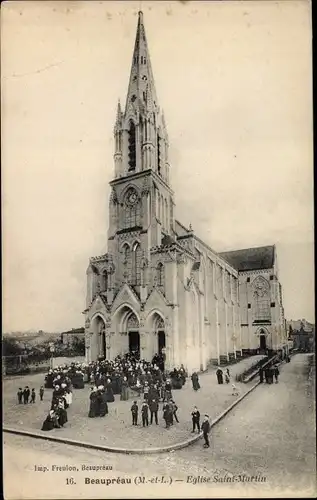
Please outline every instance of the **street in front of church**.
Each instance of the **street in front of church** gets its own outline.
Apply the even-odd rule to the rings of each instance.
[[[144,455],[136,456],[102,452],[7,434],[4,435],[4,458],[6,465],[4,483],[10,490],[11,498],[21,498],[22,489],[24,498],[32,498],[36,485],[38,498],[62,498],[67,484],[69,498],[121,498],[125,495],[136,497],[151,493],[154,497],[167,496],[195,496],[202,497],[211,495],[260,496],[315,496],[315,445],[314,377],[308,378],[308,354],[296,354],[289,364],[282,364],[279,384],[263,384],[258,387],[211,431],[211,449],[205,450],[200,441],[182,450],[156,455]],[[51,467],[77,467],[81,472],[34,473],[34,465]],[[120,480],[108,485],[84,483],[86,478]],[[87,467],[110,466],[113,470],[90,472],[82,472],[82,464]],[[163,478],[172,478],[172,485],[159,482]],[[152,483],[143,483],[141,477],[156,484],[149,487]],[[132,483],[124,484],[121,480],[130,478]],[[136,477],[141,478],[139,485],[134,483]],[[104,432],[108,431],[105,421]],[[232,476],[239,479],[231,481]]]

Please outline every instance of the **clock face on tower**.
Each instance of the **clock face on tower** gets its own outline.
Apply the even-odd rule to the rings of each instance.
[[[138,199],[138,195],[135,189],[133,188],[129,188],[127,193],[126,196],[126,200],[127,204],[131,205],[135,205]]]

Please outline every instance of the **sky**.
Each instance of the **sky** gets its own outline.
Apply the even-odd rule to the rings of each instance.
[[[171,181],[176,201],[176,217],[185,225],[191,224],[196,234],[217,252],[276,243],[280,278],[282,284],[286,319],[314,319],[313,161],[311,30],[310,2],[305,1],[257,1],[242,2],[141,2],[159,104],[164,110],[170,142]],[[140,2],[49,2],[15,1],[2,4],[1,29],[2,103],[3,319],[3,331],[38,329],[60,331],[84,325],[86,274],[89,258],[107,252],[109,182],[114,177],[113,132],[118,98],[125,104]]]

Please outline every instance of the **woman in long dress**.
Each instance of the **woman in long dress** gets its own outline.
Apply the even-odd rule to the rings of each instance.
[[[94,418],[98,416],[99,416],[99,405],[98,392],[97,387],[93,387],[90,394],[90,404],[88,417],[90,418]]]
[[[223,372],[219,366],[216,372],[216,373],[218,384],[223,384]]]
[[[127,401],[129,398],[129,391],[128,386],[127,377],[124,377],[121,386],[121,393],[120,400]]]
[[[114,402],[115,400],[112,387],[111,385],[111,381],[109,378],[107,381],[106,392],[107,398],[107,402],[110,403]]]
[[[108,404],[107,402],[108,396],[103,387],[99,392],[98,398],[99,402],[99,416],[102,417],[103,417],[108,414]]]
[[[49,413],[43,423],[41,430],[44,431],[48,431],[53,430],[53,429],[56,425],[56,416],[54,410],[50,410]]]
[[[58,420],[60,426],[63,427],[68,421],[67,412],[64,405],[64,401],[61,399],[60,399],[57,410]]]
[[[192,386],[195,391],[198,391],[196,390],[200,389],[199,378],[197,373],[195,372],[194,372],[191,377],[192,382]]]
[[[65,397],[68,407],[71,406],[72,402],[72,391],[70,389],[66,389],[65,396]]]

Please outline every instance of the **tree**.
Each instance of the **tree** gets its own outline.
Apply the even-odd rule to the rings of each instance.
[[[75,336],[73,340],[73,344],[72,347],[74,351],[75,352],[79,355],[84,355],[85,353],[85,342],[84,338],[80,338],[77,336]]]
[[[23,354],[24,350],[22,346],[14,339],[12,338],[8,338],[4,337],[2,341],[2,352],[3,356],[18,356]]]

